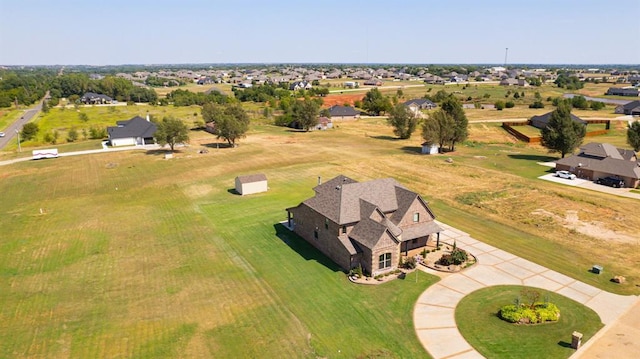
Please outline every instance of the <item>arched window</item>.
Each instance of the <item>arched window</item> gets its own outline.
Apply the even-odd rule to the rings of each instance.
[[[391,253],[385,253],[379,256],[379,269],[383,269],[391,267]]]

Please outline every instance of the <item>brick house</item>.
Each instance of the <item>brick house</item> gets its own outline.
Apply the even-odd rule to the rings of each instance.
[[[624,181],[626,187],[633,188],[640,186],[640,164],[637,160],[637,155],[633,150],[621,149],[607,143],[596,143],[594,142],[581,146],[579,154],[563,158],[556,161],[556,170],[565,170],[575,174],[577,177],[593,181],[603,177],[613,177],[618,178]]]
[[[396,269],[401,256],[412,256],[419,253],[434,240],[439,241],[439,234],[442,230],[434,220],[435,216],[427,204],[420,195],[407,189],[391,178],[380,179],[366,182],[358,182],[350,178],[340,175],[314,188],[315,195],[294,207],[288,208],[288,227],[330,258],[343,269],[348,270],[361,265],[366,273],[373,275]]]

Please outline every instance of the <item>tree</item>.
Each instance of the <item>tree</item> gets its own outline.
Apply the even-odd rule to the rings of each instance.
[[[563,159],[565,154],[573,152],[582,142],[586,133],[586,126],[572,120],[570,112],[571,108],[569,104],[565,102],[560,102],[557,108],[552,112],[547,125],[541,132],[541,142],[542,146],[546,147],[552,152],[560,152]]]
[[[75,142],[78,138],[78,132],[75,127],[73,127],[68,131],[67,136],[67,141],[70,142]]]
[[[46,101],[43,101],[41,109],[43,113],[48,113],[50,109],[48,102],[48,101],[44,100]]]
[[[415,113],[408,108],[403,104],[397,104],[389,111],[388,123],[394,127],[394,134],[402,139],[406,139],[410,138],[412,134],[415,130],[418,123],[418,119]]]
[[[82,112],[80,113],[79,114],[79,119],[84,122],[88,122],[89,121],[89,117],[86,113]]]
[[[583,109],[587,109],[589,105],[588,102],[584,96],[574,96],[571,100],[571,104],[574,108]]]
[[[306,131],[318,124],[318,116],[320,107],[319,103],[313,100],[307,98],[302,101],[295,101],[293,108],[293,119]]]
[[[505,106],[505,102],[501,100],[499,100],[494,103],[495,108],[499,111],[501,111],[503,110]]]
[[[172,116],[168,116],[163,118],[160,122],[156,123],[157,129],[155,136],[159,144],[163,146],[169,143],[172,153],[176,144],[181,143],[189,142],[188,127],[184,122]]]
[[[24,125],[22,130],[21,133],[22,140],[27,141],[35,138],[39,130],[39,126],[35,123],[29,122]]]
[[[382,113],[391,110],[391,103],[388,97],[383,96],[381,92],[376,88],[374,88],[368,92],[367,92],[362,102],[362,108],[374,115],[378,116]]]
[[[455,152],[455,144],[466,140],[468,136],[468,120],[461,103],[456,97],[451,95],[441,103],[441,108],[450,116],[451,116],[454,122],[453,133],[450,144],[450,150]]]
[[[505,108],[513,108],[515,105],[516,104],[512,101],[506,101],[505,104]]]
[[[439,144],[439,151],[442,152],[445,144],[451,141],[451,139],[454,135],[454,130],[455,122],[449,114],[442,109],[441,109],[431,113],[427,119],[423,122],[422,129],[422,136],[425,142],[432,144],[437,143]]]
[[[249,127],[250,120],[244,109],[238,104],[232,103],[230,104],[207,104],[203,109],[202,116],[207,123],[211,122],[215,123],[215,133],[218,138],[223,138],[231,145],[235,147],[235,142],[240,138],[244,137]]]
[[[628,127],[627,134],[627,142],[636,152],[640,151],[640,121],[635,121]]]

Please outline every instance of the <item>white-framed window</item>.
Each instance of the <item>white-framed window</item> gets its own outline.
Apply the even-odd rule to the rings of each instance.
[[[413,222],[419,222],[419,217],[420,217],[418,212],[415,212],[413,215]]]
[[[379,256],[379,269],[391,268],[391,253],[385,253]]]

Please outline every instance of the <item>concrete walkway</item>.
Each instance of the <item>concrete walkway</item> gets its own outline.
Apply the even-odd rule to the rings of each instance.
[[[598,314],[605,325],[604,331],[639,300],[637,296],[623,296],[609,293],[484,243],[472,238],[467,234],[445,224],[439,223],[445,229],[440,238],[449,244],[456,240],[457,245],[475,255],[478,260],[477,264],[466,270],[453,274],[436,272],[426,269],[422,270],[441,276],[442,280],[429,288],[420,296],[414,308],[413,319],[418,337],[425,349],[435,358],[457,359],[482,357],[461,335],[456,325],[454,315],[456,306],[463,297],[478,289],[498,285],[521,285],[541,288],[561,294],[587,306]],[[569,341],[571,332],[567,334]]]

